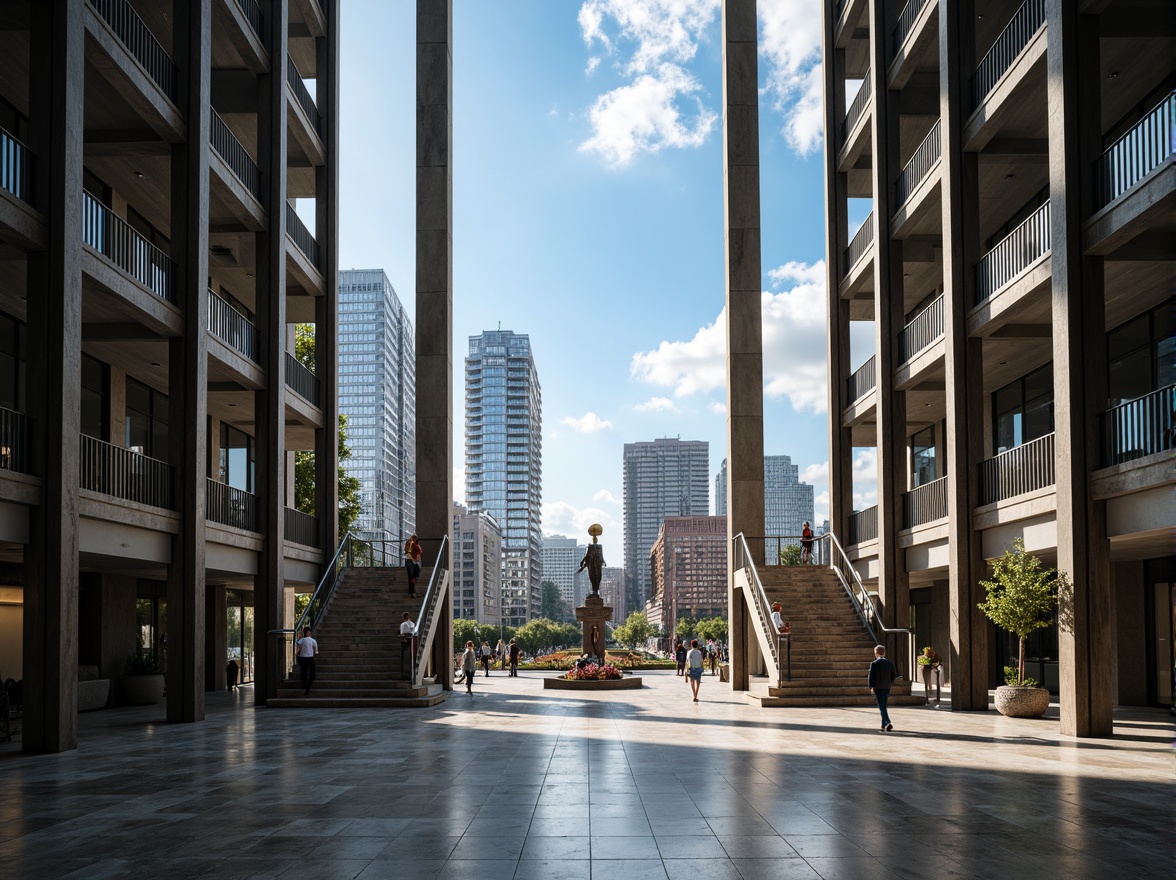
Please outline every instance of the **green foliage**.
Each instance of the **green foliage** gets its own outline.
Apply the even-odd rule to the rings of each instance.
[[[1003,667],[1005,681],[1006,685],[1013,687],[1019,686],[1024,687],[1038,687],[1037,679],[1029,678],[1025,678],[1020,675],[1017,667],[1009,666]]]
[[[315,325],[307,323],[295,324],[295,347],[294,356],[301,364],[311,371],[315,371]]]
[[[711,618],[704,618],[698,621],[696,629],[699,638],[705,640],[713,640],[721,644],[727,642],[728,632],[728,622],[723,616],[716,616]]]
[[[159,659],[153,654],[140,648],[135,654],[128,656],[124,669],[124,674],[130,676],[163,674],[163,670]]]
[[[782,548],[779,552],[779,560],[781,565],[788,566],[797,566],[803,564],[802,551],[801,547],[789,545]]]
[[[657,628],[651,625],[642,611],[634,611],[628,617],[624,623],[614,629],[613,634],[614,640],[619,644],[630,647],[645,645],[649,639],[657,634]]]
[[[531,654],[559,646],[579,646],[582,638],[582,629],[578,626],[559,622],[544,618],[529,621],[514,632],[513,638],[517,641],[521,649],[527,653]]]
[[[674,632],[677,637],[684,640],[689,639],[695,635],[698,621],[688,614],[679,618],[675,624]]]
[[[296,593],[294,599],[294,615],[296,620],[299,619],[308,606],[312,597],[312,593]]]
[[[542,593],[541,616],[549,620],[569,623],[574,621],[574,611],[564,599],[557,584],[549,580],[543,580],[542,585]]]
[[[360,513],[360,480],[348,473],[343,463],[350,459],[351,452],[347,444],[347,418],[345,414],[339,413],[338,486],[339,518],[339,536],[345,535],[351,528]],[[310,515],[315,515],[315,455],[313,451],[295,452],[295,509]]]
[[[1051,612],[1057,604],[1059,588],[1066,589],[1069,585],[1068,576],[1063,572],[1044,567],[1039,558],[1025,550],[1023,539],[1016,538],[1012,548],[993,562],[993,579],[980,581],[987,594],[985,601],[977,605],[997,626],[1017,636],[1019,640],[1019,653],[1016,677],[1018,681],[1025,681],[1025,645],[1027,637],[1033,632],[1049,625]]]
[[[454,652],[463,651],[466,641],[473,641],[476,647],[480,646],[481,637],[480,628],[476,621],[465,619],[454,619],[453,626]]]

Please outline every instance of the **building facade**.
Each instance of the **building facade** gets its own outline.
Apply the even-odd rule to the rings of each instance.
[[[469,511],[465,506],[455,503],[453,507],[453,528],[451,536],[453,613],[454,619],[467,619],[490,625],[500,625],[502,617],[502,536],[500,527],[492,515],[485,511]]]
[[[684,441],[674,438],[662,438],[651,441],[626,443],[623,452],[623,502],[626,612],[643,609],[650,595],[648,555],[667,516],[705,516],[709,514],[709,443],[705,441]]]
[[[613,618],[610,624],[614,626],[624,623],[626,615],[623,611],[626,605],[624,592],[625,586],[624,568],[619,566],[612,567],[608,566],[602,568],[600,591],[604,606],[613,608]]]
[[[1062,595],[1057,621],[1030,641],[1031,674],[1058,694],[1063,734],[1109,735],[1112,705],[1171,705],[1176,505],[1171,504],[1176,366],[1172,273],[1176,165],[1172,160],[1176,40],[1171,3],[1027,1],[898,2],[825,0],[824,9],[831,526],[870,588],[879,591],[888,625],[914,628],[914,645],[944,646],[954,708],[983,710],[1017,648],[1013,639],[995,630],[977,609],[991,562],[1020,538],[1028,549],[1068,574],[1075,587]],[[869,447],[877,452],[877,507],[853,511],[852,449]],[[857,371],[850,371],[849,324],[867,321],[874,331],[874,355]]]
[[[501,526],[503,539],[503,623],[516,627],[540,616],[542,597],[542,535],[540,522],[542,459],[542,401],[540,385],[528,335],[496,329],[469,338],[469,353],[465,361],[465,394],[466,486],[469,509],[488,511]]]
[[[204,691],[223,688],[226,660],[237,659],[259,702],[276,693],[286,653],[265,632],[292,625],[293,591],[312,589],[337,540],[336,432],[338,4],[309,0],[252,4],[150,0],[116,3],[8,3],[0,13],[0,227],[5,269],[0,274],[0,448],[0,534],[16,585],[7,587],[0,644],[24,643],[17,668],[9,657],[2,675],[24,680],[23,747],[28,751],[59,751],[77,746],[77,666],[98,666],[100,678],[117,679],[128,656],[142,649],[166,665],[168,720],[197,722],[204,714]],[[297,510],[292,461],[297,451],[314,451],[315,471]],[[296,324],[313,325],[313,351],[295,358]]]
[[[810,484],[799,482],[799,467],[792,464],[790,456],[778,455],[764,457],[765,525],[765,536],[791,536],[794,540],[801,534],[803,523],[808,521],[816,533],[819,529],[814,521],[814,490]],[[727,488],[727,463],[725,458],[715,479],[715,514],[725,516],[727,512],[726,496]],[[767,558],[770,565],[773,561],[770,553]],[[798,544],[796,540],[788,542]]]
[[[408,316],[384,270],[343,270],[339,272],[339,410],[347,418],[346,433],[351,456],[345,466],[348,473],[360,480],[361,512],[352,529],[365,538],[402,541],[415,532],[416,366],[414,329]]]
[[[677,620],[688,617],[696,619],[718,616],[726,617],[728,609],[727,578],[727,525],[725,516],[667,517],[649,554],[648,560],[651,590],[646,606],[648,621],[663,630],[668,638],[672,638]]]
[[[582,571],[577,569],[586,551],[586,545],[578,543],[576,539],[560,535],[544,535],[542,548],[543,580],[555,583],[560,591],[561,598],[573,609],[581,605],[589,587],[586,569]]]

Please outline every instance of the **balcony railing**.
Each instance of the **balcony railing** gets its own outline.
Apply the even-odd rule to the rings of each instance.
[[[286,214],[287,232],[298,248],[307,258],[311,263],[317,267],[319,263],[319,250],[316,238],[307,228],[291,203],[287,202],[286,207]]]
[[[314,100],[311,96],[292,58],[287,56],[287,79],[299,104],[305,113],[315,132],[321,136],[321,119]]]
[[[256,163],[216,111],[210,108],[211,119],[210,142],[213,149],[226,163],[238,179],[259,202],[263,200],[260,171]]]
[[[1035,440],[1012,448],[979,464],[980,486],[980,504],[984,505],[998,502],[1054,485],[1055,480],[1054,436],[1052,433]]]
[[[125,449],[87,435],[80,435],[80,488],[139,504],[174,510],[174,469],[168,463],[151,458],[134,449]]]
[[[927,0],[910,0],[899,13],[893,35],[893,53],[897,53],[904,43],[920,13],[927,4]]]
[[[319,385],[317,377],[291,354],[286,352],[286,385],[314,406],[319,406]]]
[[[852,402],[857,401],[876,386],[875,357],[871,356],[865,363],[847,379],[847,399]]]
[[[842,136],[845,140],[863,114],[869,104],[871,95],[871,86],[870,71],[867,70],[860,86],[846,113],[842,128]]]
[[[1050,251],[1051,243],[1050,220],[1050,205],[1047,201],[983,257],[976,267],[975,290],[976,305],[983,302],[1007,285],[1036,260]]]
[[[899,174],[895,187],[897,205],[902,206],[939,161],[941,153],[940,123],[938,119],[928,134]]]
[[[1102,415],[1102,466],[1107,467],[1124,463],[1158,453],[1176,449],[1176,385],[1171,385],[1134,400],[1117,405]]]
[[[306,514],[296,509],[287,507],[285,511],[284,525],[285,539],[305,546],[320,547],[319,522],[317,517]]]
[[[25,146],[18,140],[2,128],[0,128],[0,188],[22,200],[31,203],[30,181],[31,177],[31,155]]]
[[[873,215],[871,211],[851,240],[846,250],[846,274],[862,258],[874,240]]]
[[[944,335],[944,304],[945,296],[943,294],[922,311],[900,331],[898,338],[900,364],[905,364]]]
[[[29,473],[33,472],[28,438],[30,421],[25,415],[5,408],[0,408],[0,469]]]
[[[209,297],[208,328],[211,333],[243,356],[256,363],[258,359],[258,335],[256,326],[243,314],[210,289],[208,293]]]
[[[1103,207],[1115,200],[1176,153],[1176,92],[1172,92],[1130,130],[1105,151],[1098,163],[1099,206]]]
[[[257,524],[257,500],[254,494],[208,478],[206,482],[206,520],[254,532],[258,531]]]
[[[877,507],[876,505],[861,511],[855,511],[849,516],[847,544],[853,545],[877,539],[878,534]]]
[[[971,80],[972,109],[979,107],[1003,76],[1013,64],[1045,21],[1045,0],[1025,0],[979,64]]]
[[[903,528],[910,528],[947,518],[947,477],[917,487],[903,495]]]
[[[263,16],[260,8],[254,0],[235,0],[244,15],[258,39],[264,43]]]
[[[169,302],[177,302],[174,282],[175,265],[165,253],[146,240],[142,235],[88,192],[83,191],[82,217],[84,243],[97,252],[148,290]]]
[[[175,103],[177,99],[177,68],[168,54],[127,0],[86,0],[89,4],[109,26],[128,51],[140,64],[165,95]]]

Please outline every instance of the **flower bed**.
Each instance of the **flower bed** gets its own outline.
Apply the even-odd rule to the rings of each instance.
[[[607,653],[607,663],[620,670],[669,669],[675,668],[675,661],[652,659],[640,652],[634,651],[609,649]],[[568,670],[581,655],[573,651],[560,651],[536,659],[519,667],[523,669],[540,670]]]
[[[587,681],[618,680],[623,677],[623,672],[611,664],[600,664],[590,663],[580,668],[574,667],[566,672],[563,678],[574,681]]]

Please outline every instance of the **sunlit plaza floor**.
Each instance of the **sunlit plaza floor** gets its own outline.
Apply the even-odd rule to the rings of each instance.
[[[431,710],[274,710],[254,708],[250,690],[210,695],[206,722],[193,725],[160,724],[162,708],[106,710],[81,716],[80,749],[60,755],[25,756],[17,743],[0,744],[0,877],[159,877],[442,878],[579,880],[861,878],[1107,878],[1172,876],[1173,764],[1170,717],[1161,710],[1118,711],[1114,738],[1081,740],[1059,736],[1056,716],[1035,722],[925,707],[892,709],[895,732],[882,735],[874,709],[759,709],[707,676],[697,705],[674,673],[645,673],[643,690],[582,695],[543,690],[539,672],[509,678],[498,671]]]

